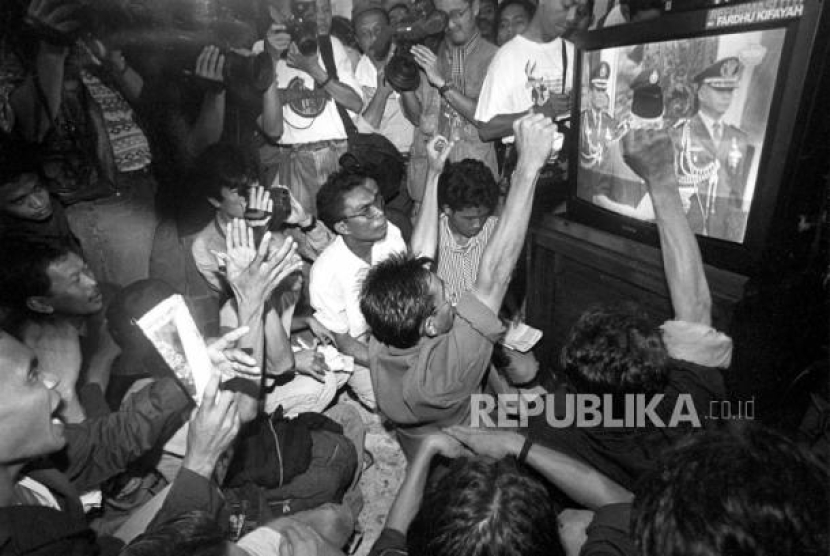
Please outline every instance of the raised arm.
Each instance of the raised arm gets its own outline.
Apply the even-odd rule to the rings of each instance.
[[[596,509],[609,504],[632,501],[633,494],[589,465],[555,450],[536,444],[531,444],[526,454],[525,463],[545,477],[550,482],[575,501],[591,509]],[[518,457],[527,439],[515,432],[456,426],[445,429],[446,433],[455,438],[475,453],[498,459],[509,456]]]
[[[631,130],[623,139],[623,150],[626,163],[644,179],[650,192],[659,233],[665,272],[676,320],[711,325],[711,298],[700,252],[695,236],[690,228],[683,209],[673,165],[674,149],[669,135],[664,131]]]
[[[498,313],[522,247],[528,226],[538,174],[550,154],[555,137],[556,129],[551,120],[539,114],[532,114],[517,120],[514,125],[514,130],[519,157],[511,188],[498,224],[482,256],[478,274],[472,293],[495,313]]]
[[[427,145],[428,167],[423,203],[416,220],[411,241],[411,252],[417,256],[422,256],[432,258],[436,256],[439,237],[439,210],[437,196],[438,182],[445,163],[454,144],[449,142],[445,137],[439,135],[434,137]]]

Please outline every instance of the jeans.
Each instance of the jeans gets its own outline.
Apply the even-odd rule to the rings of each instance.
[[[123,286],[148,277],[149,261],[158,220],[154,206],[155,182],[150,172],[139,171],[118,175],[117,182],[118,193],[102,199],[76,203],[66,208],[66,215],[71,229],[81,243],[85,259],[98,281]]]

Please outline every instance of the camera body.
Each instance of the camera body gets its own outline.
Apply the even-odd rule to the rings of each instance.
[[[318,34],[317,16],[314,7],[314,3],[292,1],[291,6],[291,14],[285,23],[287,30],[291,37],[292,42],[296,44],[301,54],[305,56],[310,56],[316,54],[318,50],[317,38]]]
[[[413,6],[408,16],[394,27],[391,34],[396,46],[394,54],[387,64],[385,72],[386,78],[392,88],[398,92],[407,92],[417,89],[420,83],[419,67],[415,61],[411,51],[412,46],[423,43],[427,38],[442,32],[446,27],[448,19],[446,14],[435,9],[432,0],[419,0]]]

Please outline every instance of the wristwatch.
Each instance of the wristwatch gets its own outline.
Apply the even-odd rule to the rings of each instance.
[[[452,87],[451,83],[445,82],[445,84],[438,88],[438,93],[443,97]]]

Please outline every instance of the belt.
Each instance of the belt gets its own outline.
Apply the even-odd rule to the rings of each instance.
[[[347,145],[347,139],[334,139],[328,140],[297,144],[281,144],[277,145],[278,149],[293,151],[316,151],[332,147],[337,147]]]

